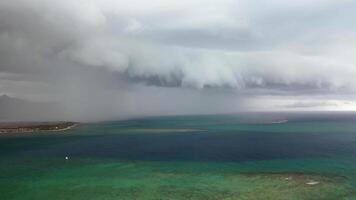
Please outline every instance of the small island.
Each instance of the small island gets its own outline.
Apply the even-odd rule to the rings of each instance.
[[[12,133],[15,134],[27,133],[38,132],[59,131],[65,131],[70,129],[73,128],[79,124],[76,122],[0,122],[0,134]]]

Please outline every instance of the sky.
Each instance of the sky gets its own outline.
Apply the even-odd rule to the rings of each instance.
[[[322,111],[326,110],[351,111],[356,109],[356,5],[356,0],[300,0],[296,1],[274,0],[259,1],[255,0],[119,0],[1,0],[0,5],[0,94],[36,102],[51,102],[56,104],[58,118],[78,120],[100,120],[128,118],[137,116],[226,113],[253,111]]]

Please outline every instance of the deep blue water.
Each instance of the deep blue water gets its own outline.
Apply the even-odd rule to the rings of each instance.
[[[279,124],[261,123],[261,120],[269,119],[268,117],[262,118],[251,116],[246,117],[226,116],[211,116],[152,118],[133,120],[82,125],[82,126],[63,135],[46,135],[30,137],[0,138],[0,155],[23,157],[54,158],[68,156],[75,158],[107,158],[121,160],[191,161],[235,162],[259,160],[325,158],[346,158],[353,159],[356,155],[356,124],[350,116],[346,121],[344,115],[336,116],[307,116],[308,121],[299,116],[282,116],[283,119],[289,117],[288,122]],[[184,128],[194,128],[202,131],[177,133],[173,131],[166,130],[162,132],[152,133],[152,130],[168,129],[167,128],[175,129]],[[281,119],[273,115],[273,119]]]

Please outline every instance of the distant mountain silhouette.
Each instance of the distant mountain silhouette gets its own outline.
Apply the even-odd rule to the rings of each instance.
[[[5,94],[0,96],[0,121],[37,121],[39,120],[48,121],[52,120],[53,116],[55,116],[55,108],[54,104],[48,103],[44,103],[34,102],[17,98],[11,97]]]

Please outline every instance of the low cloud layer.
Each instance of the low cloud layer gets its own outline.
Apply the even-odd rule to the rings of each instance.
[[[356,59],[354,55],[356,38],[355,10],[356,2],[349,0],[286,1],[276,0],[261,1],[249,0],[198,1],[173,0],[163,1],[155,0],[150,2],[138,0],[128,1],[98,0],[83,1],[13,0],[2,0],[0,4],[0,93],[33,101],[46,102],[54,102],[60,108],[58,112],[59,118],[82,120],[92,120],[113,119],[149,115],[200,114],[246,111],[293,109],[302,102],[309,102],[316,99],[323,99],[322,104],[302,103],[304,108],[321,110],[325,109],[348,110],[355,108],[354,101],[356,86]]]

